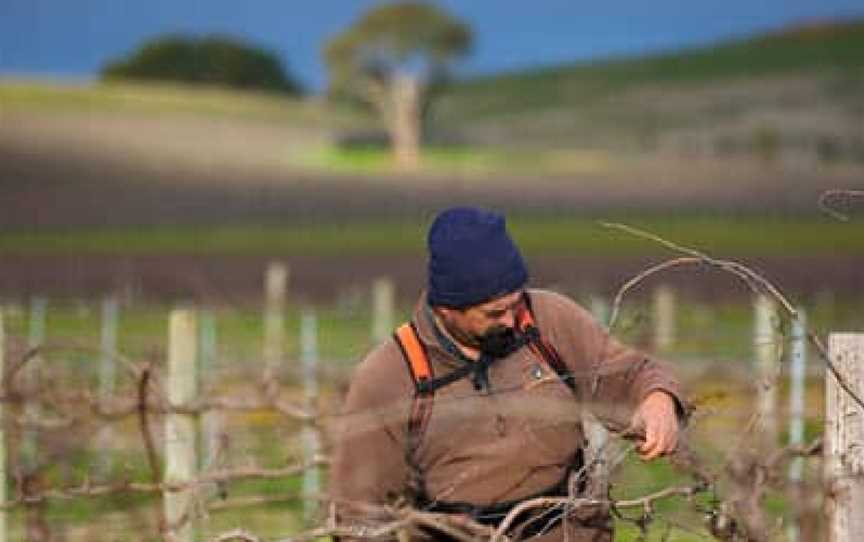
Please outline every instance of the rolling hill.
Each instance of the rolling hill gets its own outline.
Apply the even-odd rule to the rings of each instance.
[[[450,147],[428,154],[424,172],[440,177],[464,176],[497,178],[517,176],[629,178],[648,169],[648,176],[708,183],[729,175],[729,162],[744,163],[751,173],[740,175],[740,182],[763,176],[766,164],[785,176],[790,169],[807,177],[827,177],[823,165],[862,168],[864,149],[864,20],[806,24],[697,49],[631,58],[619,58],[455,82],[432,110],[430,130]],[[60,152],[103,159],[131,161],[166,171],[177,166],[209,171],[266,169],[268,175],[290,177],[296,173],[323,176],[380,176],[391,173],[384,155],[341,157],[328,153],[335,133],[375,130],[377,122],[369,116],[335,107],[316,97],[303,101],[268,94],[147,84],[58,84],[0,80],[0,147],[31,153],[34,148],[53,156]],[[715,162],[704,175],[695,175],[692,160]],[[674,164],[680,170],[669,175],[667,165]],[[647,156],[658,168],[637,160]]]
[[[650,150],[669,148],[691,152],[731,153],[756,151],[770,158],[772,154],[804,150],[817,159],[864,160],[864,20],[802,24],[772,33],[715,44],[709,47],[634,58],[610,59],[464,81],[453,87],[436,111],[435,123],[469,141],[500,145],[608,147]]]

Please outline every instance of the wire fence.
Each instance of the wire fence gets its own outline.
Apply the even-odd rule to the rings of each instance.
[[[9,333],[9,311],[0,311],[0,334],[4,331],[2,451],[6,493],[0,506],[0,540],[309,540],[323,536],[404,537],[422,527],[460,539],[507,539],[518,513],[494,529],[461,517],[433,514],[404,505],[375,506],[350,502],[384,521],[362,527],[339,524],[325,495],[329,437],[345,426],[338,408],[350,374],[350,361],[321,364],[320,314],[310,308],[297,312],[299,334],[288,337],[285,312],[288,270],[278,265],[270,268],[265,306],[254,341],[259,354],[235,354],[228,363],[212,310],[189,308],[173,309],[163,330],[164,342],[124,356],[119,347],[121,309],[110,297],[100,306],[100,330],[86,340],[50,339],[50,304],[37,298],[16,320],[28,322]],[[648,474],[633,456],[631,442],[618,436],[592,432],[595,451],[589,470],[601,463],[611,480],[608,493],[525,502],[518,512],[560,510],[600,505],[610,508],[623,535],[642,539],[817,540],[826,527],[819,510],[831,497],[825,490],[818,425],[824,419],[822,373],[806,366],[806,332],[799,319],[786,319],[768,297],[754,297],[751,336],[735,338],[749,356],[736,365],[685,362],[686,350],[675,350],[687,337],[675,291],[664,285],[638,311],[622,311],[617,329],[650,350],[673,358],[689,382],[699,385],[687,447]],[[392,283],[382,279],[373,286],[371,325],[364,325],[365,345],[386,337],[403,314],[395,306]],[[618,314],[619,304],[606,305],[595,299],[595,314]],[[786,358],[795,366],[789,386],[782,384]],[[69,361],[87,359],[90,370]]]

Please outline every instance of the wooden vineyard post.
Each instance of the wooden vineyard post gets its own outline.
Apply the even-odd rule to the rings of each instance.
[[[672,347],[676,339],[676,300],[674,291],[669,286],[660,286],[655,290],[653,295],[654,333],[653,337],[655,349],[659,351],[667,350]]]
[[[0,506],[5,505],[7,499],[6,446],[5,423],[5,412],[6,390],[4,385],[2,392],[3,399],[0,403]],[[3,309],[0,306],[0,382],[5,382],[5,333]],[[6,542],[7,524],[7,513],[5,508],[0,508],[0,542]]]
[[[265,282],[264,348],[263,354],[265,365],[265,373],[268,378],[274,377],[284,361],[285,339],[285,319],[284,315],[289,269],[284,263],[274,262],[267,267]]]
[[[301,319],[301,355],[303,367],[303,379],[306,409],[314,415],[317,411],[318,394],[317,367],[319,355],[318,350],[318,327],[316,313],[308,309],[303,311]],[[318,467],[310,466],[304,471],[303,482],[303,499],[304,520],[310,525],[314,520],[318,510],[317,501],[320,491],[320,476]],[[302,434],[304,453],[304,461],[308,466],[315,460],[320,450],[319,436],[314,418],[305,424]]]
[[[777,391],[780,363],[779,357],[780,349],[780,338],[775,330],[775,324],[777,317],[777,312],[774,304],[767,296],[760,295],[755,298],[754,309],[754,331],[753,341],[757,380],[757,404],[759,436],[759,442],[764,450],[772,449],[777,443],[778,428],[777,417]]]
[[[101,317],[100,360],[98,380],[99,384],[99,402],[105,407],[115,394],[116,374],[117,339],[118,317],[118,306],[117,297],[109,296],[103,300]],[[97,440],[99,448],[102,452],[97,467],[97,472],[100,477],[109,477],[113,466],[111,448],[114,434],[112,424],[107,424],[98,431]]]
[[[167,394],[171,408],[185,406],[195,400],[198,392],[197,357],[197,319],[194,311],[185,309],[171,311],[169,327],[169,348]],[[170,412],[165,417],[165,463],[164,484],[169,485],[187,485],[196,475],[196,420],[193,414]],[[192,516],[194,509],[194,487],[175,488],[166,488],[163,495],[165,527],[177,542],[192,542],[194,534]]]
[[[217,335],[216,320],[212,310],[202,310],[200,314],[198,356],[199,383],[204,393],[213,393],[212,383],[216,381],[217,363]],[[213,409],[202,413],[199,419],[199,429],[201,450],[199,468],[199,472],[204,472],[215,469],[218,465],[221,445],[225,422],[223,410]],[[216,483],[209,486],[214,494],[218,488]]]
[[[828,542],[858,542],[864,539],[864,410],[849,393],[842,389],[834,375],[826,370],[825,474],[828,521]],[[864,397],[864,334],[836,333],[829,336],[829,347],[830,357],[838,372],[854,394],[860,399]]]
[[[33,349],[41,348],[44,344],[46,332],[46,317],[47,299],[40,297],[36,297],[31,300],[28,329],[28,348]],[[21,458],[25,474],[33,474],[38,467],[38,429],[28,428],[22,431]],[[21,371],[24,388],[26,393],[36,393],[40,385],[40,374],[42,370],[42,356],[37,353]],[[26,420],[36,422],[41,416],[42,412],[37,401],[25,400],[24,415]]]
[[[394,325],[394,308],[395,288],[392,279],[382,277],[375,280],[373,284],[373,315],[372,338],[374,343],[379,343],[385,340],[393,333]]]
[[[589,302],[589,310],[600,325],[604,327],[607,327],[609,323],[609,303],[603,297],[596,295],[591,295]]]
[[[803,309],[798,308],[798,317],[792,320],[791,327],[791,342],[789,355],[790,365],[789,422],[789,446],[801,446],[804,440],[805,404],[807,348],[806,323],[806,315]],[[791,460],[789,467],[788,476],[791,491],[794,496],[796,512],[801,510],[801,483],[803,476],[804,458],[798,457]],[[796,542],[800,536],[800,527],[796,513],[786,531],[790,542]]]

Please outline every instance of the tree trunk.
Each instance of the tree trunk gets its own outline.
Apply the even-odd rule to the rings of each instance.
[[[411,171],[416,170],[420,164],[420,103],[421,83],[416,77],[403,74],[398,74],[393,77],[391,91],[391,113],[387,119],[388,129],[390,133],[392,151],[395,162],[400,169]]]

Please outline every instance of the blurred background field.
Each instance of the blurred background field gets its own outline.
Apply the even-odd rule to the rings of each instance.
[[[322,424],[334,423],[352,369],[374,343],[371,284],[382,276],[394,281],[394,326],[408,316],[424,284],[426,228],[436,212],[448,205],[479,205],[506,213],[512,233],[526,254],[534,286],[555,288],[598,310],[632,275],[677,253],[602,225],[605,221],[629,224],[717,257],[740,261],[763,273],[804,310],[815,333],[864,329],[864,242],[860,199],[831,201],[850,220],[840,221],[819,209],[819,197],[828,188],[862,188],[864,165],[864,22],[859,18],[809,20],[707,43],[638,54],[601,56],[565,64],[445,78],[422,113],[419,160],[408,168],[393,157],[387,116],[334,92],[255,90],[189,82],[84,77],[77,80],[0,72],[0,300],[6,328],[7,359],[22,360],[34,335],[34,307],[46,302],[42,360],[46,387],[67,392],[97,388],[104,298],[118,300],[117,349],[130,364],[165,369],[169,310],[193,306],[210,321],[210,364],[201,386],[211,396],[263,396],[264,270],[274,260],[289,265],[284,362],[276,374],[287,400],[303,402],[300,329],[304,314],[316,314]],[[671,360],[694,392],[699,414],[693,430],[694,443],[719,472],[753,408],[755,383],[752,293],[742,284],[719,271],[699,266],[652,277],[626,298],[616,331],[624,340]],[[107,444],[84,403],[51,414],[60,425],[41,434],[45,467],[35,484],[45,489],[111,481],[146,483],[152,474],[134,418],[121,421]],[[209,487],[200,540],[240,526],[270,541],[303,531],[299,475]],[[158,540],[158,499],[152,495],[125,495],[53,500],[33,508],[56,540]],[[247,463],[279,469],[302,458],[299,421],[265,409],[226,413],[223,458],[234,468]],[[661,502],[647,540],[710,539],[702,516],[714,495],[700,495],[695,505]],[[644,466],[629,455],[613,481],[614,498],[635,497],[686,480],[666,463]],[[675,340],[658,346],[653,297],[661,285],[676,291]],[[823,421],[821,364],[810,356],[805,435],[816,437]],[[10,513],[12,539],[37,539],[32,519],[19,508]],[[771,493],[765,506],[771,521],[791,518],[789,496]],[[128,374],[118,378],[118,396],[134,397],[136,380]],[[618,519],[620,541],[639,538],[634,522]],[[22,427],[6,422],[12,448],[25,438]],[[789,322],[773,322],[788,348]],[[99,465],[107,455],[114,467],[109,476]],[[779,522],[771,539],[783,539],[785,523]],[[818,462],[809,462],[808,480],[816,479]],[[10,476],[24,468],[10,455]],[[783,384],[778,405],[789,401]],[[818,512],[807,525],[819,527]]]

